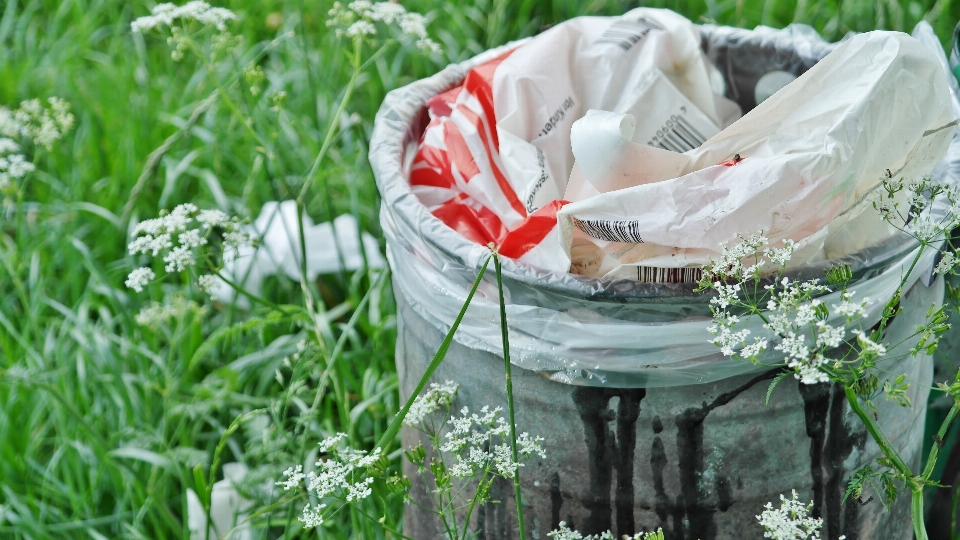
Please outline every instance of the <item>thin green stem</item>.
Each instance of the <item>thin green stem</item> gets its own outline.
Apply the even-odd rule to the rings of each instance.
[[[509,335],[505,307],[505,303],[502,280],[501,264],[498,252],[494,251],[494,258],[500,305],[500,313],[506,387],[512,458],[516,468],[514,472],[513,481],[519,533],[521,539],[526,539],[522,505],[516,432],[515,411],[509,350]]]
[[[928,540],[924,520],[923,482],[916,479],[909,467],[893,447],[881,429],[860,404],[856,392],[848,386],[843,386],[847,400],[855,414],[860,418],[867,430],[878,446],[904,480],[911,493],[911,516],[916,540]],[[934,464],[936,460],[934,456],[933,460]]]

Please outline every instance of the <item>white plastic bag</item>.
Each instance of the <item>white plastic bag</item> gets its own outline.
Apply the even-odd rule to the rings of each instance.
[[[572,178],[606,192],[567,205],[558,213],[563,245],[579,273],[596,276],[640,278],[650,268],[700,267],[719,254],[719,246],[734,240],[737,234],[764,229],[771,241],[797,240],[805,257],[795,257],[794,265],[850,252],[889,237],[894,231],[869,206],[885,175],[910,179],[929,173],[948,148],[956,124],[946,79],[937,58],[919,42],[903,33],[873,32],[852,37],[804,74],[698,148],[672,155],[616,137],[619,128],[631,120],[629,116],[591,111],[573,126],[575,164]],[[647,170],[634,187],[621,188],[622,171]],[[856,234],[836,234],[843,226],[856,228]]]

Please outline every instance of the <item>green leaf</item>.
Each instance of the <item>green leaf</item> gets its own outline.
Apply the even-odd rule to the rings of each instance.
[[[769,386],[766,393],[765,401],[765,405],[768,405],[772,395],[773,391],[778,384],[780,382],[792,373],[788,371],[784,371],[776,376],[772,381]]]
[[[195,485],[195,490],[205,509],[209,508],[208,485],[204,473],[202,464],[197,464],[193,470],[193,474]]]

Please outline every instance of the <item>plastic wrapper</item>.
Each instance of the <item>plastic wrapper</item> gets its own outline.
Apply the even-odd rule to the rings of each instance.
[[[503,268],[512,361],[523,368],[539,371],[552,379],[572,384],[623,387],[665,387],[714,381],[759,369],[752,364],[723,357],[709,341],[709,295],[694,293],[691,283],[650,283],[621,279],[604,280],[545,270],[504,257]],[[516,46],[511,43],[388,94],[377,116],[369,156],[383,200],[380,214],[396,288],[416,312],[442,332],[450,328],[483,262],[491,255],[489,249],[463,236],[436,217],[411,190],[409,178],[418,142],[430,120],[426,101],[461,84],[471,68],[497,57]],[[780,31],[762,27],[753,31],[709,26],[698,27],[702,51],[723,76],[725,95],[746,111],[756,106],[758,81],[775,70],[799,76],[833,49],[811,29],[794,25]],[[908,235],[900,233],[877,244],[831,260],[814,262],[790,272],[793,279],[822,278],[824,269],[843,261],[853,268],[857,295],[880,299],[892,293],[918,247]],[[454,339],[469,347],[502,355],[496,285],[491,271],[483,282]],[[956,139],[934,172],[943,181],[958,183],[951,157],[960,153]],[[928,250],[910,277],[908,285],[929,275],[936,251]],[[872,304],[865,325],[879,316],[880,305]]]

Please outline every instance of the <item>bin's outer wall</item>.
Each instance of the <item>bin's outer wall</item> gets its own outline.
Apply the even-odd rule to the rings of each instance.
[[[833,540],[844,533],[848,540],[909,540],[912,536],[908,495],[902,495],[887,514],[875,493],[865,505],[851,499],[841,503],[851,473],[874,460],[880,452],[846,404],[842,388],[826,385],[800,386],[792,376],[782,381],[774,391],[769,405],[763,404],[771,375],[745,375],[708,384],[644,390],[573,386],[551,381],[532,371],[513,367],[517,430],[545,437],[546,459],[530,458],[521,470],[526,528],[529,538],[543,538],[562,521],[588,535],[610,530],[617,536],[662,528],[668,540],[762,539],[763,531],[756,519],[764,504],[796,489],[802,501],[814,500],[814,514],[824,519],[822,538]],[[914,470],[919,467],[929,386],[933,374],[931,357],[901,359],[887,369],[908,374],[912,407],[906,409],[884,400],[878,403],[881,427]],[[502,359],[492,354],[468,348],[454,341],[432,381],[453,380],[461,385],[453,410],[506,405]],[[415,314],[397,289],[399,331],[396,357],[403,400],[409,396],[443,339],[443,333]],[[511,482],[500,480],[492,488],[491,499],[502,503],[483,505],[471,520],[471,529],[483,540],[518,539]],[[923,321],[928,307],[943,300],[943,279],[938,279],[928,288],[918,282],[905,296],[904,310],[889,328],[889,341],[908,335]],[[436,516],[412,504],[406,508],[405,534],[418,540],[445,538]],[[411,497],[427,506],[433,479],[421,475],[405,459],[403,469],[412,482]],[[402,434],[405,449],[421,442],[422,433],[405,427]]]

